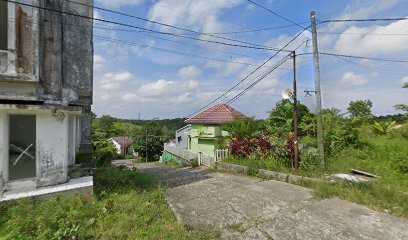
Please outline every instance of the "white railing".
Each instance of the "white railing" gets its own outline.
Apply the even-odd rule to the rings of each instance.
[[[218,162],[223,160],[229,156],[229,149],[217,149],[216,152],[216,161]]]
[[[186,149],[184,149],[174,146],[175,145],[165,143],[164,146],[164,151],[165,151],[179,157],[188,161],[194,160],[198,158],[198,154],[192,152]]]

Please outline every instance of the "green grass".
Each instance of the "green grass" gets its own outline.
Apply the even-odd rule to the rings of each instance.
[[[212,239],[218,237],[218,233],[212,232],[198,232],[185,229],[178,221],[167,203],[163,189],[157,186],[154,180],[150,177],[134,170],[130,170],[107,167],[96,172],[95,184],[98,189],[98,197],[85,198],[78,196],[58,196],[46,201],[28,199],[10,203],[0,204],[0,239],[67,239],[75,235],[78,239]],[[109,179],[113,181],[106,184]]]
[[[314,189],[316,197],[327,197],[336,196],[357,203],[366,205],[374,209],[389,212],[396,215],[408,217],[408,141],[402,138],[391,138],[384,136],[380,137],[373,137],[366,140],[367,146],[361,149],[345,149],[332,156],[328,161],[326,172],[331,173],[348,172],[353,168],[372,173],[380,177],[380,178],[369,184],[356,184],[348,183],[328,184],[322,183],[309,185]]]

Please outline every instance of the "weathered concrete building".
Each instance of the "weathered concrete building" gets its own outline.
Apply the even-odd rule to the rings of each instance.
[[[68,180],[68,167],[74,164],[77,153],[92,153],[91,134],[91,112],[93,80],[93,53],[92,20],[73,15],[93,17],[93,8],[62,0],[14,0],[20,4],[0,0],[0,197],[4,191],[33,188],[63,183]],[[93,0],[74,0],[92,6]]]

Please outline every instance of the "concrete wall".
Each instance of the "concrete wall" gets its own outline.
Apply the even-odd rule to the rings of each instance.
[[[67,106],[71,105],[82,106],[84,115],[81,121],[82,132],[80,152],[92,152],[91,108],[93,92],[93,24],[92,20],[37,8],[16,4],[8,2],[8,16],[10,20],[8,24],[8,45],[9,51],[0,51],[0,101],[35,101],[41,104]],[[62,0],[49,0],[45,1],[35,0],[16,0],[19,2],[44,8],[93,18],[93,9],[85,6]],[[76,2],[92,5],[93,0],[77,0]]]
[[[76,112],[47,109],[20,109],[13,107],[7,109],[1,108],[0,111],[0,193],[5,189],[12,189],[12,186],[17,186],[8,182],[9,146],[9,114],[27,114],[36,116],[36,178],[31,180],[34,181],[36,187],[59,184],[67,181],[68,173],[69,146],[70,136],[69,131],[70,119],[78,118],[80,112]],[[22,184],[22,187],[27,187],[27,184]],[[22,180],[24,182],[28,180]]]
[[[54,116],[48,112],[41,112],[36,114],[37,118],[37,186],[45,186],[67,182],[68,172],[68,122],[69,116],[65,116],[60,118]]]
[[[35,181],[36,186],[42,186],[61,183],[67,180],[68,165],[74,164],[76,152],[92,153],[92,122],[91,109],[93,90],[93,20],[59,13],[64,12],[93,18],[93,8],[83,6],[64,0],[15,0],[18,2],[45,8],[41,9],[8,2],[8,9],[8,51],[0,51],[0,180],[0,192],[12,183],[7,183],[8,145],[8,113],[28,113],[37,115],[37,177]],[[78,2],[93,6],[93,0],[75,0]],[[69,117],[73,113],[83,113],[80,117]],[[51,9],[59,12],[44,10]]]

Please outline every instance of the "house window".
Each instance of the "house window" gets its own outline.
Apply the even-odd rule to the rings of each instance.
[[[36,177],[36,144],[35,146],[36,138],[36,115],[10,115],[9,118],[9,180],[18,180]]]
[[[8,36],[8,27],[7,29],[8,21],[8,16],[7,1],[0,1],[0,50],[7,51],[8,49],[8,40],[7,42]]]
[[[182,137],[180,136],[178,136],[177,141],[179,144],[182,140]]]

